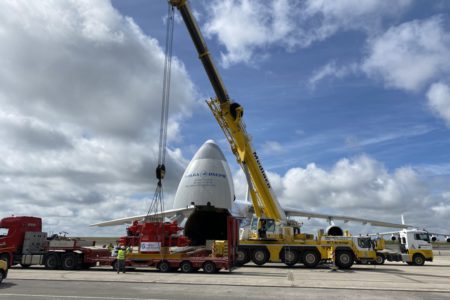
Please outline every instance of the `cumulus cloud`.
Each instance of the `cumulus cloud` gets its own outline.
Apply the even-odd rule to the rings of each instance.
[[[331,168],[321,168],[312,163],[303,168],[297,167],[287,170],[283,176],[269,171],[268,175],[276,195],[283,206],[318,212],[340,215],[354,216],[400,223],[400,214],[404,214],[410,223],[414,220],[414,225],[430,228],[445,230],[446,218],[448,195],[433,195],[434,191],[430,190],[423,178],[412,167],[403,167],[390,171],[380,162],[366,155],[337,161]],[[246,190],[245,178],[242,172],[238,172],[235,177],[236,194],[238,199],[243,199]],[[308,225],[320,224],[324,223],[308,223]],[[345,224],[346,229],[352,224]],[[373,230],[371,227],[363,230]],[[355,227],[362,231],[361,227]]]
[[[355,0],[337,1],[307,1],[301,2],[290,0],[267,1],[247,0],[232,0],[220,1],[216,0],[211,2],[208,8],[208,20],[204,26],[206,34],[211,37],[217,37],[218,41],[225,46],[226,51],[221,54],[222,64],[226,67],[238,63],[252,63],[259,58],[263,58],[267,54],[265,50],[269,47],[278,46],[291,50],[300,47],[307,47],[316,42],[324,40],[340,30],[351,30],[376,31],[382,21],[386,17],[397,15],[410,6],[411,0],[388,2],[372,0],[360,2]]]
[[[146,211],[155,187],[154,170],[156,163],[164,54],[157,40],[145,35],[132,19],[120,15],[107,0],[95,1],[84,0],[63,2],[52,0],[30,2],[26,1],[0,2],[0,108],[0,192],[3,202],[0,218],[9,214],[43,216],[49,231],[57,230],[66,223],[71,226],[69,232],[75,234],[94,232],[85,226],[98,221]],[[189,116],[189,107],[195,102],[196,92],[183,65],[175,58],[172,65],[172,78],[177,84],[172,86],[172,98],[169,140],[180,140],[179,121]],[[168,152],[166,191],[167,199],[173,193],[186,162],[178,148]]]
[[[369,76],[381,79],[388,87],[392,87],[409,91],[421,91],[426,85],[439,78],[450,76],[450,62],[448,58],[450,55],[450,33],[445,30],[443,17],[436,16],[426,20],[416,20],[392,27],[383,34],[372,39],[368,44],[369,53],[364,62],[362,67]]]
[[[449,128],[450,126],[450,87],[442,82],[438,82],[431,85],[430,89],[429,89],[427,94],[428,104],[432,111],[442,118],[446,123]]]

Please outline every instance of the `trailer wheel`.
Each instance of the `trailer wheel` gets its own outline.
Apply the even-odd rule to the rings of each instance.
[[[78,258],[76,254],[72,253],[67,253],[62,256],[62,268],[65,270],[74,270],[77,266],[78,262]]]
[[[240,266],[244,265],[250,261],[250,257],[248,249],[238,248],[236,252],[236,264]]]
[[[162,272],[166,273],[172,271],[172,269],[169,263],[170,262],[165,261],[161,261],[158,265],[158,270],[159,268],[160,272]]]
[[[203,269],[205,273],[212,274],[210,273],[215,273],[217,272],[217,268],[215,264],[211,261],[206,261],[203,265]]]
[[[45,268],[50,269],[56,269],[58,268],[60,264],[59,257],[57,254],[51,254],[47,256],[45,263]]]
[[[280,255],[281,261],[287,265],[287,266],[291,266],[295,265],[298,261],[299,256],[297,251],[295,250],[289,249],[287,248],[282,250]]]
[[[384,255],[380,254],[377,254],[375,260],[375,264],[380,265],[384,264],[385,260],[385,259]]]
[[[257,265],[264,265],[269,259],[269,253],[266,248],[261,248],[259,249],[255,249],[252,254],[252,261]]]
[[[313,250],[308,250],[303,253],[303,258],[302,260],[305,267],[310,268],[314,268],[319,264],[320,260],[320,255],[317,251]]]
[[[352,252],[348,251],[338,251],[336,252],[335,253],[335,264],[341,269],[350,269],[354,262],[354,256]]]
[[[181,272],[186,273],[191,273],[195,270],[194,269],[192,265],[189,261],[184,261],[180,264],[180,268]]]
[[[419,254],[415,254],[413,257],[413,264],[417,266],[423,266],[425,262],[425,259],[423,255]]]

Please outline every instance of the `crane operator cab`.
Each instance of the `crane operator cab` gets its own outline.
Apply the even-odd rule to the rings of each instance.
[[[279,234],[277,231],[277,227],[275,222],[273,219],[253,217],[251,223],[251,239],[266,240],[272,240],[276,239]]]

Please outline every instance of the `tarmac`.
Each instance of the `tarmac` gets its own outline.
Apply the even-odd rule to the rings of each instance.
[[[308,269],[301,266],[290,268],[280,264],[268,264],[263,266],[247,265],[230,272],[222,271],[217,274],[205,274],[201,272],[188,274],[178,272],[172,273],[161,273],[151,268],[131,270],[119,275],[108,268],[96,268],[85,271],[46,270],[40,267],[25,269],[11,267],[8,277],[0,287],[0,299],[213,299],[230,299],[234,298],[247,299],[290,299],[297,298],[301,295],[313,299],[322,299],[326,297],[350,299],[450,299],[450,250],[442,250],[432,263],[427,262],[424,266],[411,266],[401,263],[386,263],[382,265],[355,265],[349,270],[332,270],[329,265],[322,265],[315,269]]]

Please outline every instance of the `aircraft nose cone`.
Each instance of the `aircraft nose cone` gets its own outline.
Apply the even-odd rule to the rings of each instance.
[[[226,160],[223,153],[216,143],[212,140],[208,140],[203,144],[195,154],[192,160],[192,161],[202,159],[210,159],[214,160],[225,161],[226,163]]]
[[[224,208],[230,210],[234,196],[234,188],[230,169],[223,153],[216,143],[212,140],[207,140],[195,154],[186,169],[181,180],[176,193],[174,203],[174,208],[183,208],[193,203],[196,205],[207,205],[209,203],[218,208]]]

